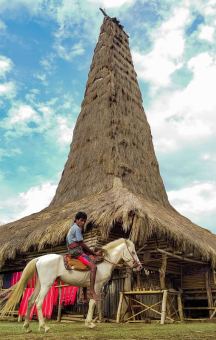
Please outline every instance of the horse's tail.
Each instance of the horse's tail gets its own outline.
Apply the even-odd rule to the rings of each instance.
[[[28,263],[24,269],[20,279],[17,284],[16,284],[12,287],[9,289],[13,291],[12,292],[9,298],[6,303],[3,307],[0,312],[0,315],[3,316],[8,313],[15,310],[16,306],[19,302],[21,298],[26,285],[28,280],[32,277],[36,270],[36,263],[38,259],[36,258],[35,258]]]

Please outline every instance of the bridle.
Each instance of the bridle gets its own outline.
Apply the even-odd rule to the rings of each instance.
[[[135,268],[139,266],[140,266],[140,264],[135,258],[131,252],[129,248],[126,240],[125,239],[125,243],[128,251],[132,258],[133,262],[133,268]],[[104,256],[104,261],[105,261],[111,264],[116,266],[117,267],[121,267],[123,266],[117,263],[114,263],[110,261],[106,258]],[[124,258],[124,262],[128,263],[129,262],[132,260],[128,258],[129,259],[125,258],[127,259]]]
[[[126,239],[125,241],[127,249],[133,260],[133,267],[135,268],[139,266],[140,266],[140,264],[135,258],[129,248]],[[131,261],[131,259],[127,259],[129,260],[124,260],[126,263]]]

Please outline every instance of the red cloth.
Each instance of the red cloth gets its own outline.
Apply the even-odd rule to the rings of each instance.
[[[22,274],[22,272],[14,272],[12,275],[11,282],[11,286],[15,284],[19,281]]]
[[[44,300],[42,307],[43,316],[47,318],[51,318],[52,313],[53,309],[54,306],[57,305],[58,299],[58,288],[56,287],[57,283],[56,280],[53,285],[48,292]],[[28,281],[27,286],[27,288],[26,288],[21,301],[19,309],[19,315],[24,316],[26,315],[28,301],[34,290],[35,285],[37,278],[37,274],[36,274]],[[62,287],[62,290],[61,299],[60,303],[66,305],[71,305],[75,303],[78,287],[70,286],[66,286],[68,287]],[[33,315],[37,315],[37,310],[35,304],[34,305],[31,310],[30,315],[30,319],[32,319]],[[13,282],[15,282],[21,276],[22,272],[19,273],[21,274],[14,273],[14,277]]]
[[[19,311],[18,310],[19,315],[24,316],[26,313],[28,300],[29,298],[32,294],[34,290],[34,288],[26,288],[22,299],[20,304]],[[32,310],[34,308],[33,306]]]
[[[60,303],[66,305],[73,305],[75,302],[78,289],[78,287],[72,286],[68,286],[66,287],[62,287],[62,290],[61,299]]]
[[[52,313],[54,305],[58,304],[57,303],[58,297],[58,288],[52,286],[48,292],[44,300],[42,307],[43,316],[47,318],[51,318]],[[34,290],[34,288],[26,288],[25,292],[22,299],[19,309],[19,315],[24,316],[25,316],[27,309],[28,300],[32,294]],[[37,315],[37,310],[35,304],[34,305],[31,310],[30,315],[30,319],[32,319],[33,315]]]

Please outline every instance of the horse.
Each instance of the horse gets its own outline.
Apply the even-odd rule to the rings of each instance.
[[[42,309],[43,300],[56,279],[59,278],[67,284],[80,287],[89,287],[90,283],[90,271],[66,270],[63,259],[63,255],[57,254],[47,254],[42,256],[32,259],[26,266],[18,283],[14,287],[15,287],[5,305],[0,312],[1,315],[4,315],[11,311],[13,311],[20,300],[28,280],[33,276],[36,270],[38,276],[34,292],[29,299],[23,327],[27,333],[31,331],[29,327],[30,311],[35,302],[38,312],[39,330],[44,329],[45,332],[48,332],[49,328],[45,323],[43,316]],[[113,270],[122,260],[131,268],[136,271],[140,271],[142,266],[136,253],[134,243],[130,240],[120,238],[102,247],[104,253],[104,257],[103,261],[97,265],[97,270],[95,284],[95,290],[97,295],[100,295],[102,288],[109,280]],[[94,328],[93,315],[96,302],[92,297],[89,302],[89,306],[87,316],[85,320],[85,325],[90,328]]]

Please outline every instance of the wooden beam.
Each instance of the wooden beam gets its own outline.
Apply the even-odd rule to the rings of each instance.
[[[168,256],[173,257],[179,259],[183,261],[194,263],[201,264],[207,264],[207,262],[205,262],[197,260],[190,259],[183,256],[180,256],[164,250],[159,248],[158,249],[157,247],[156,252],[158,252],[162,254],[166,254]]]
[[[138,254],[145,248],[147,247],[147,244],[145,244],[145,245],[138,249],[136,252]]]

